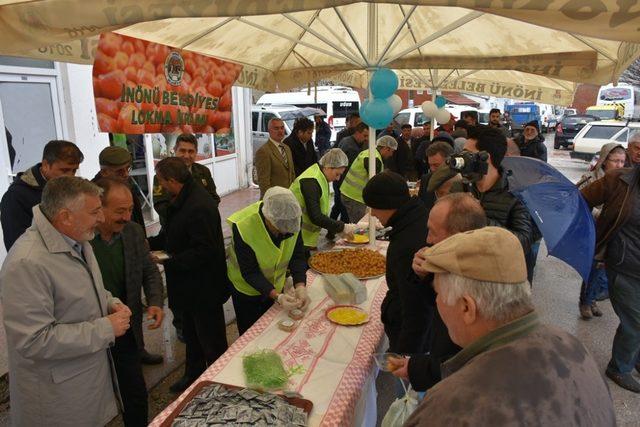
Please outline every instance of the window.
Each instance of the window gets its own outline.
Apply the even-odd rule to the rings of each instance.
[[[259,112],[252,112],[252,131],[254,132],[258,131],[259,116]]]
[[[264,132],[268,132],[268,124],[271,119],[276,118],[277,118],[274,114],[265,112],[263,112],[262,115],[262,119],[261,124],[262,122],[262,127],[261,131]]]
[[[606,101],[615,101],[631,99],[631,91],[629,88],[615,87],[610,88],[606,88],[601,90],[599,99]]]
[[[598,139],[610,139],[623,128],[619,126],[593,126],[589,129],[588,129],[583,138]]]
[[[409,123],[410,119],[410,113],[406,112],[408,113],[400,113],[396,115],[394,119],[398,125],[401,125]]]
[[[54,61],[37,60],[25,58],[6,56],[0,56],[0,65],[19,67],[37,68],[54,69]]]
[[[416,127],[422,126],[425,122],[429,121],[427,117],[421,112],[419,112],[415,114],[414,122],[413,126]]]
[[[595,116],[598,117],[602,120],[611,120],[616,118],[616,116],[617,110],[613,109],[609,110],[597,110],[593,109],[595,110],[587,110],[587,114]]]
[[[626,143],[628,137],[629,131],[626,127],[623,132],[620,133],[615,139],[616,142],[622,142]]]
[[[353,113],[359,113],[359,101],[335,101],[332,103],[333,109],[333,118],[346,118],[347,115]]]

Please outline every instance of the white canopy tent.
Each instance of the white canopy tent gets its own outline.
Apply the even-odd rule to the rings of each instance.
[[[614,81],[640,53],[640,9],[631,3],[614,0],[559,0],[502,2],[479,0],[393,0],[358,2],[349,0],[303,0],[294,2],[229,0],[200,0],[177,2],[170,0],[87,0],[74,2],[66,0],[0,0],[0,54],[92,64],[98,35],[109,30],[246,65],[236,84],[267,90],[282,90],[321,80],[331,80],[356,87],[367,87],[369,73],[378,67],[392,68],[399,74],[402,89],[431,88],[435,93],[442,89],[509,97],[555,104],[570,104],[577,81],[603,85]],[[375,132],[370,133],[370,151],[375,150]],[[370,155],[370,173],[375,171],[375,156]]]

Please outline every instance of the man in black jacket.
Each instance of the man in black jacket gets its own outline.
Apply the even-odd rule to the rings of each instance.
[[[525,124],[522,134],[515,139],[515,141],[520,150],[520,155],[526,157],[536,158],[547,163],[547,148],[545,144],[545,138],[540,133],[538,126],[538,122],[534,120]]]
[[[226,351],[227,345],[223,305],[230,296],[230,284],[228,280],[223,237],[219,212],[215,201],[203,187],[195,183],[185,163],[178,157],[165,158],[157,164],[155,170],[160,185],[175,197],[167,209],[166,222],[159,235],[150,239],[151,249],[163,249],[170,256],[164,263],[170,309],[182,311],[183,328],[186,350],[185,375],[171,386],[170,391],[177,392],[186,389],[211,364]]]
[[[480,201],[488,219],[488,225],[502,227],[514,233],[520,242],[526,255],[531,249],[535,233],[531,217],[524,205],[513,195],[509,191],[507,177],[502,168],[501,163],[506,154],[507,142],[502,132],[498,129],[478,126],[469,130],[469,136],[465,145],[465,151],[476,152],[485,151],[488,155],[488,172],[480,177],[472,177],[471,193]]]
[[[42,161],[24,172],[19,173],[16,178],[2,198],[0,205],[0,220],[2,224],[4,243],[7,251],[32,223],[33,216],[32,209],[35,205],[40,204],[42,191],[47,181],[62,176],[74,176],[84,158],[83,154],[76,145],[71,142],[62,140],[52,140],[45,145],[43,152]]]
[[[392,230],[389,235],[389,243],[386,259],[386,275],[388,290],[381,307],[381,319],[385,328],[385,332],[389,339],[389,351],[397,353],[419,353],[424,351],[433,310],[429,303],[427,287],[422,285],[411,267],[414,254],[423,247],[427,236],[426,209],[419,199],[410,197],[407,184],[403,176],[386,170],[370,179],[363,190],[363,198],[367,206],[372,209],[372,214],[378,218],[383,226],[391,226]]]
[[[433,274],[429,273],[422,268],[423,261],[422,250],[415,252],[412,265],[414,272],[421,280],[421,284],[426,290],[431,312],[433,313],[431,331],[427,344],[428,354],[415,354],[411,358],[393,359],[393,374],[401,378],[409,380],[413,389],[419,391],[425,391],[441,380],[440,364],[459,352],[461,348],[452,341],[436,307],[436,295],[433,289]],[[479,203],[467,193],[456,193],[438,199],[429,216],[427,245],[432,246],[455,234],[481,228],[487,225],[485,213]]]
[[[314,129],[314,123],[306,117],[296,119],[296,120],[291,134],[284,139],[283,143],[287,145],[291,150],[294,165],[295,175],[296,177],[303,173],[307,168],[318,162],[318,157],[313,145],[312,137]]]

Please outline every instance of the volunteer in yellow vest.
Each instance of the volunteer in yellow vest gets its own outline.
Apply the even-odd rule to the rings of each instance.
[[[345,236],[352,236],[357,227],[355,224],[347,224],[329,217],[330,204],[329,183],[338,181],[348,165],[348,159],[345,153],[339,147],[330,150],[315,164],[305,170],[294,182],[290,188],[302,208],[302,220],[301,231],[305,248],[316,248],[321,228],[325,229],[332,234],[340,233]]]
[[[348,171],[341,185],[340,189],[343,203],[347,211],[350,221],[357,222],[366,214],[366,208],[362,196],[362,192],[369,179],[369,149],[365,148],[354,161]],[[376,157],[376,174],[382,171],[384,160],[391,157],[398,147],[398,141],[390,135],[386,135],[379,138],[376,143],[377,150],[375,151]]]
[[[301,219],[301,208],[291,190],[276,186],[266,190],[263,199],[232,214],[227,220],[232,230],[232,245],[228,261],[228,276],[233,285],[232,296],[239,333],[242,334],[248,329],[276,302],[285,309],[305,309],[309,302],[306,291],[306,272],[308,268],[300,229]],[[291,274],[295,290],[284,292],[287,268]]]

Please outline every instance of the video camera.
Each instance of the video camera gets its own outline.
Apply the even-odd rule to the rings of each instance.
[[[489,156],[487,152],[483,151],[475,153],[467,151],[464,151],[459,154],[451,157],[445,161],[450,168],[460,173],[463,177],[472,182],[477,181],[487,174],[488,170],[488,160]]]

